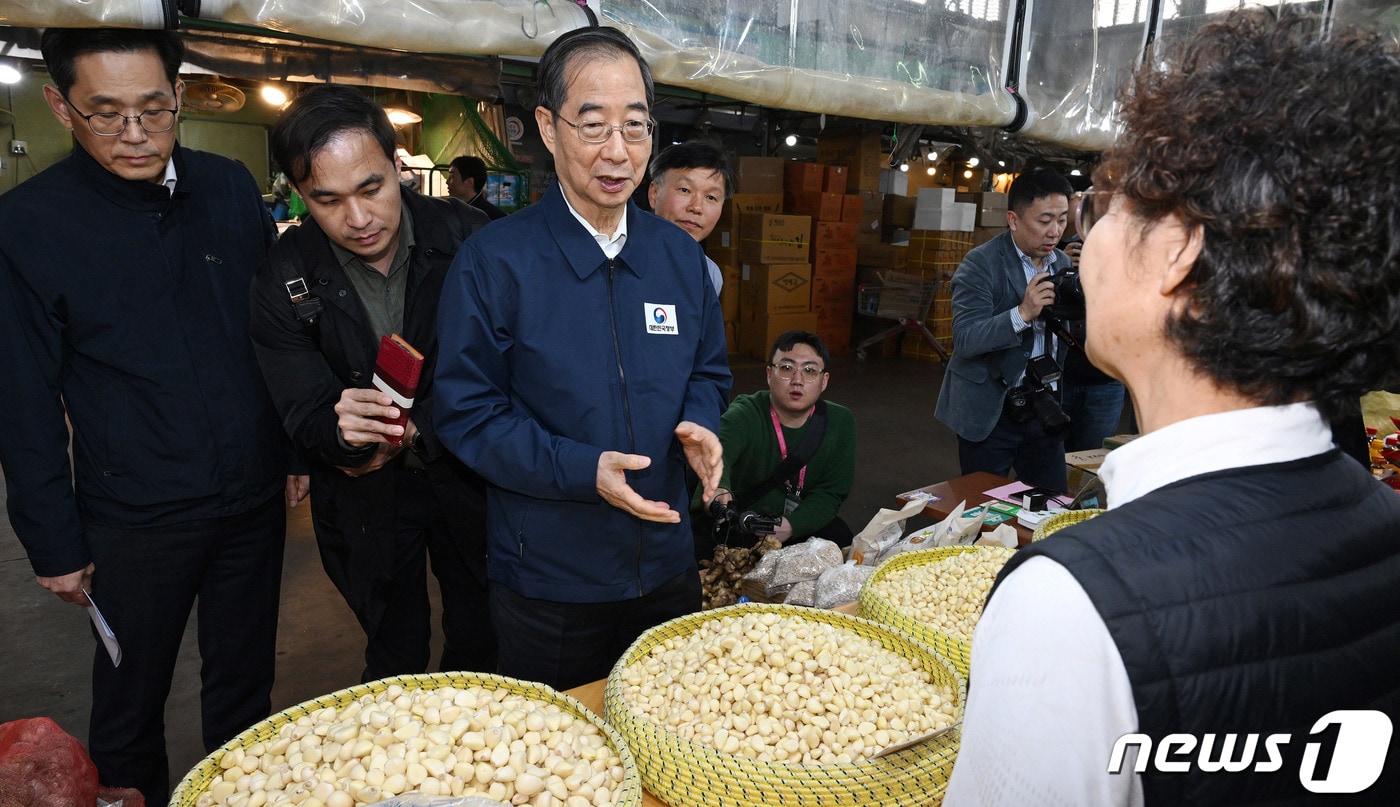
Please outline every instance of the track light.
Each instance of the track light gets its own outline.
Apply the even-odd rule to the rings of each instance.
[[[909,166],[907,162],[900,163],[899,170],[903,172],[907,173],[909,169]]]
[[[967,159],[967,164],[969,168],[977,167],[980,162],[979,157],[974,156]]]
[[[797,145],[798,141],[798,137],[794,134],[788,134],[785,139],[785,144],[789,147],[793,147]]]
[[[22,76],[17,63],[8,59],[0,60],[0,84],[4,84],[11,85],[19,82]]]
[[[275,107],[280,107],[284,105],[288,102],[288,95],[283,89],[275,85],[268,84],[263,86],[260,91],[260,95],[265,102]]]

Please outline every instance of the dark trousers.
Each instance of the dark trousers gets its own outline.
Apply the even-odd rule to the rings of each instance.
[[[412,470],[396,465],[394,554],[392,573],[381,577],[375,593],[384,605],[376,620],[360,619],[368,637],[362,682],[390,676],[427,671],[430,660],[431,612],[426,575],[429,564],[441,590],[444,646],[439,668],[444,671],[459,670],[494,671],[496,664],[496,637],[487,614],[489,606],[485,568],[484,493],[478,486],[432,483],[427,469]]]
[[[617,660],[642,633],[658,624],[701,609],[701,589],[697,566],[693,565],[685,573],[666,582],[643,597],[614,602],[596,603],[569,603],[527,598],[494,581],[490,584],[491,612],[500,642],[499,674],[540,682],[564,690],[606,677]]]
[[[239,516],[128,530],[87,524],[86,529],[95,568],[91,593],[122,647],[121,665],[114,668],[102,643],[97,644],[93,668],[93,694],[88,746],[104,786],[138,788],[152,806],[166,803],[170,788],[165,739],[164,711],[180,643],[192,607],[198,599],[198,639],[201,658],[201,713],[204,748],[208,753],[270,713],[286,517],[282,494]]]
[[[1004,409],[991,434],[985,440],[974,442],[958,436],[960,468],[963,474],[983,471],[1007,477],[1014,467],[1018,481],[1058,491],[1067,491],[1068,485],[1064,445],[1062,441],[1048,435],[1037,419],[1018,422]]]

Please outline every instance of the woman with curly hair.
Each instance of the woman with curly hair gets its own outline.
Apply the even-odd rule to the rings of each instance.
[[[1363,804],[1400,804],[1400,753],[1387,754],[1400,697],[1400,498],[1333,446],[1326,421],[1346,402],[1395,380],[1400,364],[1400,68],[1394,43],[1354,30],[1323,33],[1320,20],[1282,9],[1240,11],[1204,28],[1164,70],[1143,69],[1123,97],[1122,136],[1100,166],[1086,203],[1082,268],[1091,361],[1129,388],[1143,436],[1110,454],[1102,469],[1110,510],[1020,552],[999,576],[975,636],[962,743],[945,804],[1177,805],[1311,802],[1324,792],[1359,793]]]

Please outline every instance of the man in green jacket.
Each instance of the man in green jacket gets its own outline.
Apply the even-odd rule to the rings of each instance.
[[[829,382],[829,351],[818,335],[797,329],[779,335],[770,351],[770,361],[766,371],[768,390],[736,397],[722,417],[719,437],[724,451],[724,469],[716,501],[780,520],[773,533],[782,542],[816,535],[846,546],[852,542],[852,531],[836,514],[852,488],[855,460],[855,421],[848,408],[820,400]],[[713,517],[697,518],[697,556],[704,558],[712,556],[714,543],[726,541],[726,536],[715,534]],[[752,545],[756,540],[755,536],[728,529],[728,544]],[[807,461],[774,478],[781,463],[794,452]],[[817,420],[824,420],[819,444],[808,433],[817,431]]]

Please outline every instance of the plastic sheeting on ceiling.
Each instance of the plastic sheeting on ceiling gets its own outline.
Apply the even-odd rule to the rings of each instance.
[[[1141,59],[1150,38],[1170,48],[1211,17],[1246,4],[1243,0],[730,0],[610,0],[594,3],[605,23],[623,28],[638,42],[660,82],[772,107],[902,123],[1010,128],[1034,139],[1082,150],[1100,150],[1113,142],[1116,90]],[[52,0],[0,0],[0,22],[15,25],[122,25],[158,27],[177,7],[202,19],[221,20],[342,43],[420,53],[537,56],[558,33],[588,24],[584,12],[573,2],[538,0],[91,0],[56,3]],[[1329,0],[1335,18],[1393,32],[1400,24],[1395,0]],[[1296,5],[1323,11],[1323,0],[1307,0]]]

